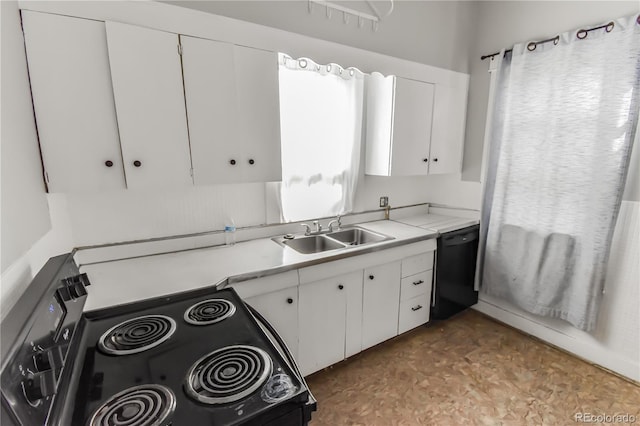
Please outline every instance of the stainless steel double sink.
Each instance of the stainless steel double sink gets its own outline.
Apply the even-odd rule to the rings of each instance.
[[[273,238],[273,241],[284,246],[287,246],[303,254],[311,254],[334,250],[343,249],[381,242],[394,239],[395,238],[386,235],[371,231],[358,227],[351,227],[328,233],[308,236],[302,235],[292,236],[290,235]]]

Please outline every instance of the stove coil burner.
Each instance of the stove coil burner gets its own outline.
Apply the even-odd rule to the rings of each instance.
[[[166,419],[175,410],[176,402],[175,396],[171,390],[163,386],[150,384],[132,387],[118,393],[105,402],[95,413],[89,422],[89,426],[163,426]]]
[[[141,352],[152,348],[160,344],[170,338],[176,330],[176,323],[172,318],[161,315],[149,315],[131,319],[121,323],[111,328],[100,337],[99,344],[99,349],[108,354],[117,355],[126,355]]]
[[[255,347],[242,345],[235,345],[226,347],[215,351],[199,359],[189,370],[185,384],[187,394],[194,399],[205,404],[222,404],[237,401],[249,395],[258,389],[272,373],[272,360],[267,353],[261,349]]]
[[[185,312],[184,317],[185,321],[194,325],[206,325],[215,323],[223,320],[233,315],[236,310],[235,306],[230,302],[224,299],[210,299],[199,302],[192,306]]]

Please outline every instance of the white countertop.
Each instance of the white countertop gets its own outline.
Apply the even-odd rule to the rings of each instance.
[[[364,246],[313,254],[302,254],[288,247],[282,246],[268,238],[240,242],[232,246],[221,246],[139,257],[81,266],[80,271],[88,274],[91,285],[88,289],[88,296],[85,306],[85,311],[91,311],[181,292],[212,286],[219,282],[231,277],[248,274],[266,275],[306,266],[311,264],[351,255],[366,253],[374,247],[379,248],[438,237],[434,231],[391,221],[378,221],[358,224],[362,228],[392,236],[394,240]]]
[[[441,233],[450,232],[480,223],[478,219],[460,217],[425,213],[398,219],[394,219],[395,221],[414,226],[435,231],[436,232]]]

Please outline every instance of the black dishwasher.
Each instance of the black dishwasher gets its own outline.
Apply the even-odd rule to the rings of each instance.
[[[454,231],[444,233],[437,239],[436,264],[436,278],[433,293],[433,300],[431,312],[431,319],[445,319],[477,303],[478,299],[478,292],[474,290],[474,285],[479,235],[479,224]]]

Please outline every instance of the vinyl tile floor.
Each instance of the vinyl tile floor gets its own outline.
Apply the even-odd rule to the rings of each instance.
[[[309,376],[307,382],[318,403],[318,411],[314,413],[311,426],[368,425],[576,425],[576,415],[593,416],[591,420],[617,420],[613,418],[597,418],[598,415],[628,415],[640,425],[640,387],[490,319],[472,310],[468,310],[448,320],[421,327],[363,352],[337,365]]]

